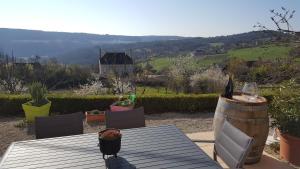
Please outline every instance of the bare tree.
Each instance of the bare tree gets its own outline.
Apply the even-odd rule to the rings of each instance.
[[[283,33],[293,34],[294,36],[295,32],[292,27],[290,23],[290,20],[293,18],[296,11],[294,10],[292,10],[292,11],[283,7],[281,7],[281,11],[277,12],[279,11],[273,10],[275,9],[270,10],[270,12],[272,15],[270,18],[275,25],[276,26],[276,30]],[[259,22],[252,27],[257,28],[258,28],[262,30],[274,30],[267,27]]]
[[[20,78],[18,78],[18,77],[15,65],[15,59],[14,57],[10,57],[7,55],[5,55],[6,58],[4,63],[0,63],[0,87],[2,88],[10,93],[14,93],[18,92],[22,90],[24,86],[24,84]]]

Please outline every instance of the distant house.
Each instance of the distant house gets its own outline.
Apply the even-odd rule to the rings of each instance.
[[[110,73],[114,73],[120,76],[125,76],[129,75],[133,73],[133,62],[132,58],[125,53],[124,52],[122,53],[106,53],[101,57],[100,55],[99,62],[99,73],[100,77],[104,77],[110,74]]]

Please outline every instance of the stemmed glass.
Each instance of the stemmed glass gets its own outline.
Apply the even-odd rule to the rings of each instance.
[[[258,95],[258,88],[256,82],[246,82],[242,90],[242,93],[251,97],[248,98],[249,101],[255,101],[257,99]]]

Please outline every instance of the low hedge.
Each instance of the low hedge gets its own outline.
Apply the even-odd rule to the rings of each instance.
[[[137,98],[137,107],[142,106],[145,108],[145,112],[148,113],[176,112],[212,112],[215,110],[218,99],[218,94],[202,94],[200,95],[169,95],[159,96],[161,95],[153,96],[143,96]],[[118,99],[114,96],[86,96],[82,97],[78,96],[58,96],[52,95],[47,98],[52,102],[51,111],[52,112],[63,114],[89,110],[96,109],[103,110],[107,110],[112,103]],[[14,115],[23,114],[22,104],[30,100],[30,97],[27,95],[0,95],[0,115]],[[267,96],[267,100],[271,98],[271,96]]]
[[[24,96],[16,95],[10,96],[12,95],[1,95],[0,98],[0,115],[15,115],[20,113],[23,112],[22,107],[21,105],[26,102],[30,100],[29,96]]]
[[[214,111],[218,100],[218,95],[216,94],[204,94],[202,95],[174,95],[168,96],[170,95],[164,96],[146,96],[138,98],[137,103],[138,106],[142,106],[145,108],[145,112],[150,113],[171,112],[191,112]]]

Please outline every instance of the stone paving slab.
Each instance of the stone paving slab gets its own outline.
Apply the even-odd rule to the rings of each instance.
[[[250,165],[245,165],[244,168],[247,169],[294,169],[297,167],[294,167],[288,164],[288,163],[277,159],[268,154],[269,153],[264,152],[261,159],[258,163]],[[189,138],[193,140],[198,146],[212,158],[213,158],[213,143],[214,139],[213,132],[211,131],[207,132],[201,132],[186,134]],[[219,158],[218,157],[218,162],[220,163],[222,167],[228,169],[228,166]]]

